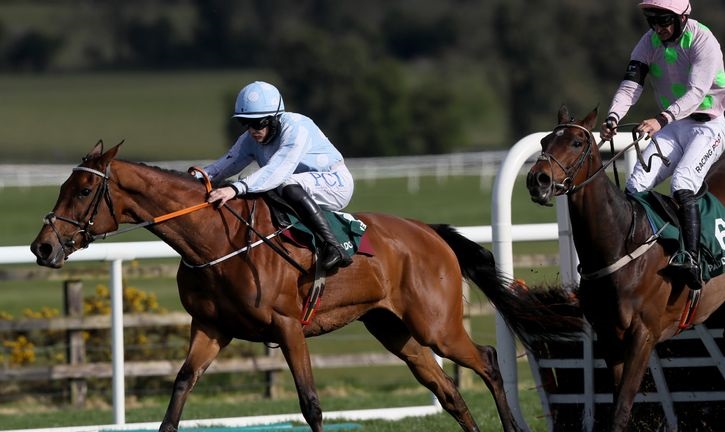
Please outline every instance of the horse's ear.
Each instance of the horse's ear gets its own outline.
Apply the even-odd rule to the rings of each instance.
[[[121,142],[110,149],[104,153],[102,157],[104,161],[102,161],[104,165],[109,163],[110,161],[114,159],[119,150],[120,146],[124,143],[123,139]]]
[[[571,119],[568,108],[566,105],[562,104],[558,112],[558,124],[563,124],[568,123],[572,120]]]
[[[102,154],[103,150],[103,141],[99,140],[94,146],[91,150],[83,159],[83,161],[85,161],[99,157]]]
[[[596,107],[581,121],[581,125],[590,131],[594,129],[595,126],[597,121],[598,111],[598,107]]]

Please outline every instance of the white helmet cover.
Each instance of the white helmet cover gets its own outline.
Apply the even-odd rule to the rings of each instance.
[[[268,83],[260,81],[256,81],[244,87],[238,94],[235,104],[234,118],[260,118],[275,115],[284,112],[285,108],[281,95],[276,87]]]
[[[691,8],[689,0],[644,0],[638,5],[642,9],[649,9],[651,8],[662,9],[670,11],[677,15],[689,15],[691,12]]]

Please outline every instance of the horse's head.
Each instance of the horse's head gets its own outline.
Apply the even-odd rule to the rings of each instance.
[[[109,181],[110,165],[118,150],[120,143],[103,154],[103,144],[100,140],[83,159],[81,164],[74,168],[69,178],[63,183],[55,206],[51,212],[45,216],[43,227],[31,245],[31,250],[36,257],[39,265],[56,268],[61,268],[69,255],[79,249],[87,247],[99,233],[107,233],[118,228],[109,191]]]
[[[575,121],[570,115],[566,106],[561,106],[558,115],[558,124],[553,131],[541,140],[542,151],[536,162],[529,171],[527,178],[527,185],[532,201],[544,205],[549,205],[554,196],[569,193],[586,180],[589,173],[588,169],[582,169],[597,147],[591,131],[595,126],[597,115],[597,109],[592,110],[582,121]]]

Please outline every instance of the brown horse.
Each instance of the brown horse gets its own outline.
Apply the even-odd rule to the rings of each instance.
[[[602,158],[591,131],[595,126],[597,114],[596,108],[581,121],[572,121],[565,106],[558,113],[558,126],[542,140],[542,153],[528,174],[527,186],[533,201],[547,205],[555,195],[566,194],[575,244],[580,259],[582,275],[594,273],[611,265],[632,252],[647,241],[653,233],[641,206],[632,202],[610,181],[603,168]],[[611,431],[625,430],[630,418],[634,399],[646,370],[654,345],[677,334],[680,319],[688,299],[689,291],[680,281],[670,279],[663,271],[673,251],[657,243],[642,255],[613,272],[588,278],[582,277],[578,295],[582,309],[604,347],[605,361],[614,378],[615,404]],[[702,289],[701,301],[691,324],[701,323],[725,301],[725,276],[711,279]],[[725,197],[725,165],[720,161],[711,170],[707,179],[709,189],[721,202]]]
[[[261,197],[251,196],[235,200],[221,210],[209,206],[182,216],[167,218],[158,217],[205,201],[206,188],[190,175],[115,159],[120,144],[104,153],[100,141],[62,185],[57,203],[31,247],[38,264],[59,269],[70,254],[107,233],[115,233],[121,223],[141,224],[175,249],[183,259],[176,276],[181,302],[192,318],[190,344],[186,359],[178,374],[160,431],[176,431],[185,401],[195,383],[218,354],[234,338],[276,344],[280,346],[296,384],[302,414],[314,432],[323,430],[321,406],[316,391],[305,338],[332,332],[357,319],[391,352],[403,360],[420,382],[435,394],[445,410],[467,431],[479,430],[456,386],[435,361],[434,352],[476,372],[492,392],[504,431],[520,431],[505,396],[494,347],[475,345],[463,327],[462,273],[478,285],[503,315],[516,320],[511,327],[526,340],[544,331],[539,323],[552,321],[545,306],[537,307],[536,299],[521,290],[517,294],[496,270],[491,253],[445,225],[431,225],[383,214],[363,213],[355,215],[367,225],[367,235],[375,256],[357,256],[352,265],[327,278],[324,296],[309,326],[300,323],[305,301],[313,283],[312,271],[305,274],[290,264],[292,260],[308,270],[315,268],[311,252],[273,238],[273,245],[262,245],[213,265],[198,266],[239,250],[255,240],[253,233],[274,233],[269,207]],[[279,254],[282,248],[289,254],[284,260]]]

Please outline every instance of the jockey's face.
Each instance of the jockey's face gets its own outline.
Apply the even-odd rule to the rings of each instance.
[[[265,117],[263,118],[253,118],[255,119],[240,118],[238,119],[240,123],[244,127],[246,127],[249,133],[255,141],[260,142],[260,143],[265,141],[270,130],[269,125],[272,119],[271,117]]]
[[[269,127],[265,127],[260,130],[255,129],[251,127],[248,130],[249,134],[251,135],[254,140],[260,143],[264,142],[269,132]]]
[[[676,21],[682,18],[672,13],[668,13],[654,14],[645,12],[645,17],[650,27],[657,35],[660,40],[664,42],[670,40],[674,35]]]

